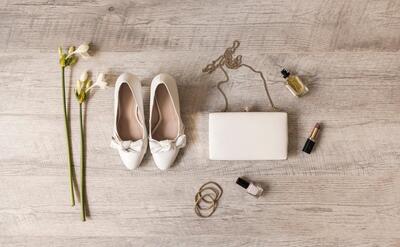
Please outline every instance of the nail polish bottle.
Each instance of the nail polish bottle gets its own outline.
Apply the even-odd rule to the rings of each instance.
[[[263,192],[263,188],[260,186],[251,182],[249,182],[245,180],[244,179],[239,177],[236,182],[239,185],[245,189],[246,189],[247,193],[248,193],[258,198],[259,197],[261,196]]]
[[[308,92],[309,91],[307,87],[306,87],[298,76],[292,75],[291,75],[289,71],[285,69],[284,68],[281,72],[283,76],[286,80],[286,82],[285,84],[288,89],[293,95],[298,97],[302,96]]]

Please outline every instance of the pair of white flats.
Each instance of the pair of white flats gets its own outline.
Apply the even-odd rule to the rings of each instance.
[[[172,165],[176,158],[180,149],[186,145],[186,137],[184,133],[184,126],[181,119],[178,90],[175,79],[170,74],[159,74],[151,81],[150,102],[149,133],[148,135],[145,122],[141,82],[137,76],[127,73],[123,73],[117,80],[115,85],[114,104],[114,129],[111,143],[111,147],[117,149],[123,164],[129,169],[135,169],[140,165],[147,150],[148,143],[154,160],[157,167],[162,170],[166,170]]]

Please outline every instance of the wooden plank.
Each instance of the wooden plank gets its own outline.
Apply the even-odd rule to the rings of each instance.
[[[397,110],[395,103],[399,102],[395,89],[398,85],[399,70],[398,53],[340,53],[306,54],[254,54],[244,49],[239,52],[245,56],[245,61],[264,71],[269,81],[271,93],[277,105],[284,109],[289,108],[296,112],[302,111],[306,113],[317,110],[318,100],[330,106],[339,110],[338,114],[359,110],[372,111],[376,114],[385,114],[389,111]],[[141,78],[144,85],[149,85],[152,77],[161,72],[166,71],[178,78],[181,89],[182,107],[183,112],[214,111],[223,108],[223,101],[215,87],[215,82],[224,78],[221,72],[211,76],[200,72],[203,67],[220,53],[162,52],[145,52],[141,53],[100,53],[92,59],[80,62],[76,68],[71,82],[73,87],[82,70],[90,69],[94,75],[100,72],[105,72],[112,76],[108,79],[113,83],[119,74],[126,71],[137,74]],[[28,99],[23,102],[16,97],[5,97],[1,98],[0,113],[15,114],[60,114],[60,73],[57,63],[57,52],[42,54],[35,52],[30,54],[16,53],[4,53],[0,55],[0,72],[3,79],[3,88],[8,91],[10,95],[18,94]],[[261,110],[266,110],[265,103],[265,94],[260,80],[244,69],[232,73],[232,82],[224,87],[233,105],[233,110],[239,110],[244,106],[253,104]],[[279,72],[283,66],[298,73],[305,81],[311,89],[311,93],[303,98],[297,99],[291,96],[285,88]],[[94,99],[96,105],[102,113],[110,111],[112,90],[107,90]],[[75,100],[72,99],[73,114],[77,114]],[[367,114],[361,114],[363,118],[374,117]],[[246,95],[255,95],[251,98],[246,100]],[[148,90],[144,99],[148,102]],[[379,64],[374,60],[379,58]],[[47,104],[42,104],[45,99]],[[320,109],[325,110],[323,105]],[[260,56],[261,60],[256,59]]]
[[[301,149],[308,134],[311,123],[305,124],[298,124],[291,121],[289,126],[297,129],[290,131],[289,159],[285,161],[258,161],[246,162],[208,161],[208,144],[207,129],[208,119],[206,115],[197,116],[193,119],[200,127],[188,126],[189,144],[176,163],[172,171],[177,173],[208,174],[234,174],[245,171],[254,174],[276,175],[301,174],[340,174],[359,175],[372,174],[396,169],[398,165],[396,161],[399,156],[396,148],[399,144],[398,131],[398,123],[373,122],[366,124],[353,124],[349,126],[328,126],[325,130],[317,147],[311,156],[302,153]],[[62,118],[25,117],[21,117],[2,117],[0,123],[1,128],[6,129],[9,125],[8,131],[0,135],[1,147],[4,153],[1,158],[3,168],[0,174],[7,175],[37,175],[42,173],[44,168],[47,174],[65,176],[66,153],[64,135],[62,128],[57,128],[62,122]],[[88,169],[99,175],[106,173],[111,176],[129,176],[129,174],[121,164],[117,153],[109,147],[112,121],[108,118],[99,118],[94,121],[90,119],[88,125]],[[157,170],[148,153],[142,166],[143,173]],[[79,129],[75,121],[73,130],[74,149],[78,156],[79,144]],[[14,145],[8,145],[12,139]],[[369,131],[371,127],[375,131]],[[80,160],[75,156],[76,161]]]
[[[218,50],[225,47],[227,43],[236,38],[242,40],[247,48],[258,51],[278,52],[341,51],[399,51],[400,35],[398,31],[400,26],[400,2],[391,0],[373,1],[352,0],[328,1],[323,0],[313,1],[268,1],[250,0],[234,2],[228,0],[214,1],[97,1],[83,2],[77,1],[59,2],[37,1],[9,2],[0,9],[1,17],[0,28],[3,32],[0,47],[7,50],[34,49],[48,50],[56,47],[61,43],[76,43],[84,41],[94,41],[102,51],[137,51],[150,49],[155,50],[193,51],[200,50]]]
[[[272,240],[263,236],[249,237],[232,236],[228,238],[223,236],[212,236],[205,235],[201,236],[191,236],[171,237],[167,236],[163,237],[158,236],[144,237],[98,237],[94,238],[82,237],[27,237],[23,238],[11,237],[4,237],[0,239],[0,243],[5,243],[1,246],[19,246],[23,247],[28,245],[33,246],[40,246],[50,244],[55,247],[72,247],[78,245],[83,247],[96,245],[100,247],[119,246],[123,247],[134,246],[148,246],[152,247],[165,246],[176,246],[180,247],[191,246],[214,246],[261,247],[267,245],[279,247],[317,246],[333,247],[337,246],[348,245],[359,247],[380,246],[398,246],[400,240],[396,239],[375,239],[367,237],[360,239],[357,236],[353,237],[344,237],[340,239],[336,238],[327,237],[323,239],[317,238],[308,238],[299,240],[288,237],[280,240]]]
[[[88,187],[90,207],[92,219],[84,224],[79,221],[79,210],[70,208],[68,204],[66,181],[50,176],[27,177],[23,176],[3,177],[1,187],[3,194],[8,200],[2,203],[1,218],[1,236],[12,237],[28,233],[31,237],[51,236],[64,236],[80,238],[110,237],[164,237],[204,236],[209,239],[233,236],[258,239],[259,243],[280,243],[279,245],[307,242],[321,243],[326,238],[332,243],[343,237],[358,246],[365,245],[365,238],[374,243],[396,241],[392,237],[398,233],[399,173],[394,173],[381,176],[344,176],[289,176],[253,177],[256,181],[261,182],[268,188],[266,195],[258,200],[250,196],[234,183],[234,176],[213,176],[208,178],[220,183],[224,190],[223,198],[215,216],[209,219],[199,219],[193,212],[193,197],[196,190],[205,180],[192,175],[170,176],[110,178],[106,176],[99,178],[88,176]],[[12,185],[13,191],[5,190]],[[155,243],[150,238],[148,243]],[[34,183],[36,188],[30,187]],[[29,207],[25,206],[29,201]]]

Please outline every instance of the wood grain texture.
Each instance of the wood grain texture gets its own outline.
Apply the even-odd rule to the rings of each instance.
[[[268,1],[126,1],[47,1],[39,0],[9,1],[0,1],[0,246],[358,246],[400,246],[400,172],[399,168],[400,126],[400,2],[393,0],[369,1],[360,0]],[[85,223],[80,222],[79,207],[70,208],[69,198],[59,70],[56,47],[77,44],[83,41],[92,41],[96,51],[92,59],[80,61],[71,74],[71,85],[86,68],[93,73],[106,72],[108,81],[113,82],[120,73],[127,71],[137,74],[142,80],[147,113],[150,81],[157,73],[168,72],[178,79],[183,119],[188,137],[188,145],[178,158],[173,168],[165,172],[157,170],[149,153],[138,170],[128,171],[122,166],[118,156],[109,146],[112,129],[113,88],[96,92],[87,107],[87,188],[91,218]],[[285,161],[208,161],[208,113],[223,108],[223,100],[214,86],[223,74],[202,74],[201,69],[220,54],[235,38],[243,42],[238,51],[246,62],[265,72],[275,105],[289,113],[289,159]],[[245,70],[231,72],[232,82],[223,86],[233,110],[240,111],[245,105],[259,111],[268,110],[261,81]],[[225,191],[214,217],[199,220],[193,211],[193,197],[200,185],[210,180],[220,183]],[[292,97],[283,84],[279,72],[283,66],[299,74],[309,86],[311,93],[299,99]],[[246,176],[268,187],[266,195],[256,201],[233,183],[238,176]],[[300,149],[316,121],[323,121],[324,127],[320,140],[312,155],[303,154]],[[70,98],[75,161],[78,165],[79,138],[78,110],[75,98]]]

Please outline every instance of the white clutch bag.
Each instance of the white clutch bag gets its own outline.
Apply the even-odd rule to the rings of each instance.
[[[287,112],[219,112],[219,113],[209,113],[209,158],[212,160],[282,160],[287,159],[288,136],[287,119]]]
[[[217,88],[225,98],[225,107],[224,111],[228,108],[228,101],[226,96],[220,88],[221,84],[229,81],[229,77],[224,67],[231,69],[236,69],[242,66],[246,67],[259,74],[263,81],[268,100],[274,111],[271,112],[219,112],[209,114],[209,158],[212,160],[283,160],[287,159],[288,147],[288,121],[286,112],[278,112],[272,101],[268,91],[267,84],[262,72],[255,70],[250,66],[241,62],[241,56],[233,57],[233,53],[239,45],[239,41],[235,41],[232,47],[228,48],[223,55],[203,69],[203,72],[211,73],[219,67],[224,73],[227,79],[217,83]]]

